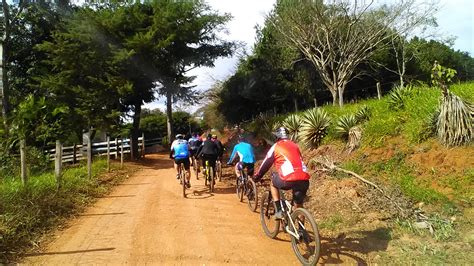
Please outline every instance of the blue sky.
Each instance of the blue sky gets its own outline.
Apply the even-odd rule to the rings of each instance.
[[[228,25],[229,34],[225,35],[225,39],[234,40],[245,42],[247,51],[251,51],[252,46],[255,41],[255,25],[262,25],[266,14],[271,10],[276,0],[207,0],[211,7],[222,13],[229,13],[233,16],[233,20]],[[455,37],[453,48],[457,50],[466,51],[474,56],[474,22],[473,18],[474,10],[474,0],[439,0],[440,9],[436,16],[438,24],[437,33],[445,37]],[[236,67],[238,60],[238,54],[230,58],[224,58],[216,60],[214,68],[197,68],[190,74],[198,76],[194,82],[198,89],[203,91],[211,87],[215,80],[224,80],[235,72]],[[147,108],[159,108],[164,110],[163,98],[153,103],[144,105]],[[190,111],[196,110],[197,106],[186,106],[180,105],[181,108]],[[385,2],[391,2],[391,0],[381,0]]]

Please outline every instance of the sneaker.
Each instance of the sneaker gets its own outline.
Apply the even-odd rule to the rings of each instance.
[[[187,183],[186,181],[186,187],[189,188],[191,187],[189,180]]]
[[[283,215],[282,211],[276,211],[274,215],[274,219],[277,220],[281,220],[283,219]]]
[[[180,179],[179,174],[177,174],[176,177],[176,179]]]

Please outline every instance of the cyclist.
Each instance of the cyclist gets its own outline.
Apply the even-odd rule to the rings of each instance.
[[[194,134],[190,137],[188,141],[190,148],[190,156],[195,156],[197,153],[197,151],[202,144],[202,142],[201,138],[200,138],[198,133],[192,133]]]
[[[252,145],[246,142],[244,137],[241,135],[238,136],[238,144],[234,145],[233,151],[226,165],[230,165],[235,158],[237,154],[240,158],[238,162],[235,167],[235,171],[237,178],[242,178],[238,175],[240,175],[240,169],[247,169],[248,176],[252,178],[254,171],[255,157]]]
[[[170,159],[174,159],[174,167],[177,173],[177,179],[179,179],[179,175],[178,166],[182,162],[187,173],[186,178],[187,179],[186,184],[187,187],[190,188],[190,166],[189,157],[190,155],[188,142],[185,140],[183,135],[181,134],[177,134],[176,136],[176,140],[174,140],[171,146],[170,157]]]
[[[218,147],[218,160],[221,161],[222,161],[222,157],[224,152],[224,147],[221,141],[217,139],[217,135],[215,134],[213,134],[211,140],[216,143],[216,144]]]
[[[210,166],[212,167],[214,175],[215,177],[215,166],[219,153],[219,149],[217,144],[213,141],[212,140],[212,135],[208,133],[207,138],[199,148],[197,152],[196,158],[202,158],[202,165],[205,166],[205,162],[208,161]]]
[[[296,208],[301,207],[307,191],[309,187],[309,182],[310,176],[304,163],[302,157],[300,150],[297,144],[288,139],[288,133],[284,127],[279,127],[274,133],[278,141],[271,147],[253,179],[257,181],[261,179],[262,177],[270,168],[274,164],[277,171],[272,173],[270,188],[276,211],[275,215],[275,219],[283,219],[279,190],[292,190],[293,198]]]

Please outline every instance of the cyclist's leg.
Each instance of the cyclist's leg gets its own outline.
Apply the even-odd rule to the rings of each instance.
[[[254,173],[254,163],[244,163],[245,168],[247,168],[247,174],[249,178],[253,177]]]
[[[190,161],[188,157],[187,159],[183,160],[184,167],[186,172],[186,179],[188,184],[190,184],[190,178],[191,174],[190,169]]]
[[[238,162],[235,166],[235,172],[237,179],[240,175],[240,168],[238,167],[242,167],[241,162]]]
[[[297,208],[303,207],[303,202],[305,198],[307,190],[308,190],[309,186],[309,180],[302,180],[300,181],[294,181],[292,186],[292,190],[294,206]]]
[[[218,157],[214,156],[213,157],[209,159],[209,165],[210,165],[214,175],[215,178],[216,174],[216,164],[217,158]]]
[[[270,186],[272,197],[275,207],[276,211],[275,215],[275,219],[283,219],[281,199],[279,191],[280,189],[285,190],[289,190],[287,182],[283,181],[280,177],[278,173],[273,172],[272,174],[271,181],[271,186]]]
[[[174,162],[174,170],[175,168],[177,178],[179,178],[178,174],[179,176],[178,163],[179,159],[176,159],[175,157]]]

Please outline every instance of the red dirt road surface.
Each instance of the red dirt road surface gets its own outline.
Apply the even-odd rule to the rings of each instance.
[[[66,229],[56,234],[56,239],[42,252],[28,254],[24,263],[29,264],[61,265],[68,264],[190,264],[194,265],[247,264],[297,265],[298,261],[292,250],[288,237],[281,232],[279,241],[267,238],[261,228],[258,213],[251,213],[246,204],[238,202],[234,187],[218,182],[214,194],[209,194],[202,178],[198,180],[192,177],[192,187],[187,190],[187,198],[182,197],[180,184],[176,179],[172,163],[165,155],[149,155],[143,168],[87,210]]]

